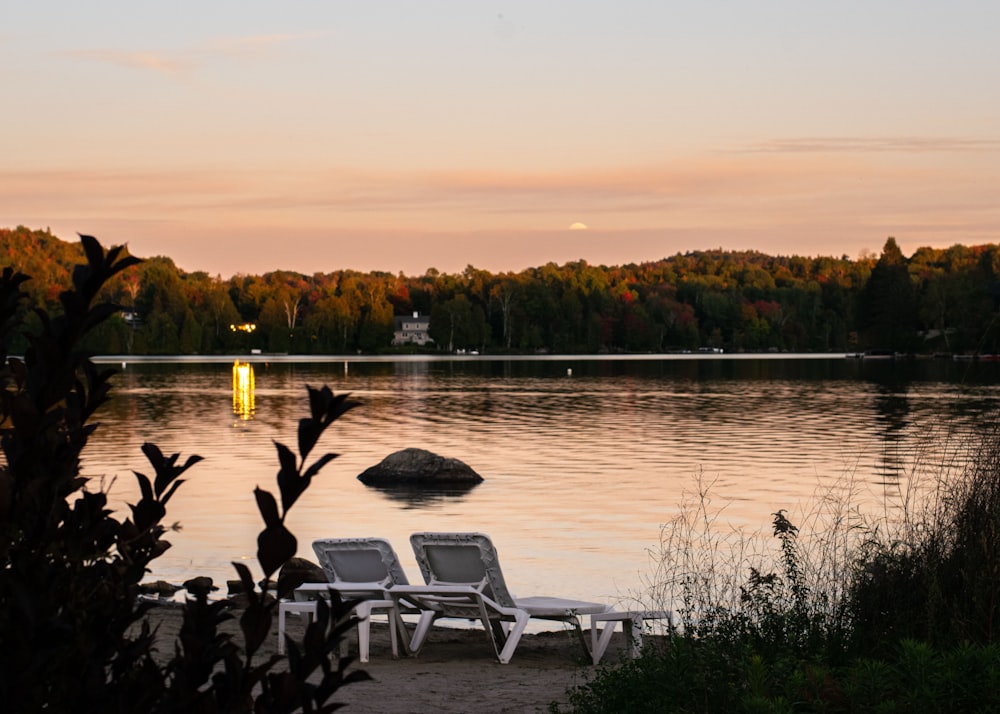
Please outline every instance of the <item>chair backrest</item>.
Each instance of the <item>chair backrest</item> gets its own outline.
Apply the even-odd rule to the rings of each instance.
[[[330,584],[344,589],[380,591],[397,584],[409,584],[395,551],[387,540],[380,538],[337,538],[315,540],[312,545],[319,562]]]
[[[424,533],[412,533],[410,540],[418,563],[425,581],[428,585],[472,585],[503,607],[515,607],[513,596],[509,593],[500,566],[495,548],[487,535],[479,533]]]

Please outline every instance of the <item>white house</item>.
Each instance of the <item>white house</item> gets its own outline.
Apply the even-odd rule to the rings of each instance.
[[[395,316],[395,325],[394,336],[392,346],[411,345],[424,346],[433,342],[429,335],[429,327],[430,319],[426,316],[421,316],[415,311],[412,316]]]

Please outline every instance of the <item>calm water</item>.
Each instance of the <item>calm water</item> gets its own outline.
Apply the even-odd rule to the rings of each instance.
[[[290,513],[288,524],[299,539],[301,555],[312,558],[310,543],[316,537],[379,535],[391,539],[412,579],[420,579],[407,539],[416,530],[471,530],[489,533],[497,544],[508,582],[517,594],[555,594],[612,602],[641,586],[641,575],[651,572],[647,550],[657,544],[661,525],[676,514],[683,494],[692,490],[699,472],[713,482],[714,504],[725,505],[724,521],[753,529],[768,526],[773,510],[799,507],[850,472],[868,489],[873,503],[905,476],[916,460],[943,461],[962,437],[992,418],[1000,391],[1000,365],[927,361],[900,363],[824,358],[531,359],[494,361],[482,357],[469,360],[344,361],[321,363],[254,362],[253,404],[234,393],[232,363],[130,363],[116,379],[113,399],[98,416],[102,426],[91,440],[83,466],[89,475],[116,479],[112,493],[118,506],[135,498],[134,470],[151,473],[139,448],[146,439],[167,451],[204,456],[170,504],[168,518],[184,528],[170,537],[174,547],[158,561],[152,577],[178,582],[194,574],[208,574],[221,583],[234,577],[231,561],[247,560],[258,576],[253,553],[261,523],[251,492],[257,484],[277,494],[275,439],[295,447],[295,421],[306,412],[305,385],[329,384],[336,392],[348,391],[363,404],[329,429],[317,450],[339,453]],[[484,483],[463,494],[425,494],[423,498],[365,487],[355,476],[392,452],[412,445],[463,460],[485,477]],[[938,446],[928,451],[928,435]]]

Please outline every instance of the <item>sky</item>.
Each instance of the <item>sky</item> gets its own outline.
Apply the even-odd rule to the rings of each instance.
[[[469,265],[496,273],[577,260],[607,265],[656,260],[681,252],[717,248],[789,255],[858,257],[894,236],[906,256],[923,246],[973,245],[1000,241],[1000,2],[889,0],[546,1],[254,0],[199,2],[0,0],[0,227],[47,229],[67,241],[84,232],[143,257],[167,254],[184,270],[228,276],[282,269],[309,273],[348,269],[423,275],[428,269],[456,273]]]

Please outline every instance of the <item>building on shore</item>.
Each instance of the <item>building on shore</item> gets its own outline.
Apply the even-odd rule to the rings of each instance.
[[[434,343],[429,334],[430,317],[426,316],[421,316],[416,311],[410,316],[395,316],[394,338],[392,342],[393,346],[413,345],[422,347]]]

